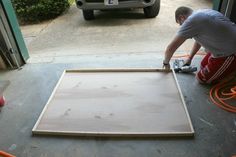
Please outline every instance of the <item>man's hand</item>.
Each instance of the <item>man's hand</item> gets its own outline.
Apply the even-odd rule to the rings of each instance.
[[[193,59],[189,58],[185,60],[183,66],[190,66],[192,61],[192,60]]]
[[[163,69],[168,71],[169,69],[170,71],[170,64],[168,63],[163,62],[163,68],[162,66]]]

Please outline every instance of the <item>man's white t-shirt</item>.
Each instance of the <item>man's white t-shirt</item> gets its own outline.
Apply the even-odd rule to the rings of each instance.
[[[194,12],[185,20],[177,34],[178,35],[187,39],[189,38],[193,38],[202,46],[212,53],[213,57],[223,57],[228,56],[234,54],[236,54],[236,24],[230,21],[231,20],[220,13],[220,12],[209,9],[202,9],[204,10],[199,10]]]

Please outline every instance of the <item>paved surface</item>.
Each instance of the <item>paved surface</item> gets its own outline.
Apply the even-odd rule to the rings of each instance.
[[[47,22],[43,25],[39,25],[39,29],[35,25],[36,31],[33,31],[33,35],[26,34],[30,27],[23,27],[22,29],[23,33],[28,40],[27,43],[31,58],[29,61],[30,63],[41,62],[61,62],[61,58],[67,58],[68,62],[75,61],[76,58],[82,55],[96,55],[103,56],[109,54],[120,54],[158,55],[163,57],[164,50],[175,34],[179,26],[175,23],[174,14],[176,8],[182,5],[188,6],[194,9],[205,8],[212,8],[211,0],[174,0],[168,1],[162,0],[160,13],[156,18],[150,19],[145,18],[142,10],[123,11],[103,12],[99,11],[95,12],[96,19],[91,21],[84,21],[81,10],[77,9],[75,5],[71,7],[69,11],[55,20]],[[188,40],[178,51],[180,53],[187,53],[191,48],[192,40]]]
[[[22,32],[23,36],[25,40],[26,45],[30,45],[28,44],[36,38],[40,36],[42,32],[46,30],[49,25],[53,20],[47,20],[49,21],[45,21],[38,24],[26,25],[20,26],[20,28]]]
[[[53,90],[64,69],[92,68],[143,67],[160,67],[161,61],[155,58],[150,58],[148,63],[146,59],[138,58],[132,61],[132,58],[107,59],[105,58],[96,63],[96,58],[83,58],[84,62],[73,64],[38,64],[28,64],[24,66],[22,70],[0,72],[1,79],[6,80],[10,80],[10,85],[6,90],[4,94],[8,102],[2,109],[0,113],[0,149],[16,155],[18,157],[159,157],[230,157],[236,153],[236,118],[235,114],[229,113],[212,104],[208,97],[209,87],[199,85],[192,75],[177,74],[177,77],[185,99],[195,131],[195,138],[86,138],[72,137],[50,136],[33,136],[31,131]]]

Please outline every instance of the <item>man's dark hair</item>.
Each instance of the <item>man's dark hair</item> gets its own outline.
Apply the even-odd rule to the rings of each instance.
[[[178,19],[180,15],[189,16],[191,13],[192,15],[193,10],[191,8],[183,6],[182,6],[178,8],[177,8],[175,12],[175,19],[177,23],[177,19]]]

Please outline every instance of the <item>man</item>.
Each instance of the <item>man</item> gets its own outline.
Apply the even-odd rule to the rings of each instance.
[[[166,70],[170,68],[169,62],[174,53],[178,47],[182,45],[186,39],[193,38],[195,41],[189,57],[185,62],[189,66],[194,56],[202,46],[206,49],[207,54],[201,62],[200,71],[196,75],[197,80],[201,83],[208,83],[208,84],[217,82],[220,80],[236,71],[236,25],[232,22],[226,17],[220,13],[216,11],[209,9],[199,10],[194,12],[191,8],[185,7],[179,7],[175,13],[175,17],[176,21],[181,27],[177,34],[169,45],[166,49],[165,54],[165,58],[163,62],[163,66]]]

